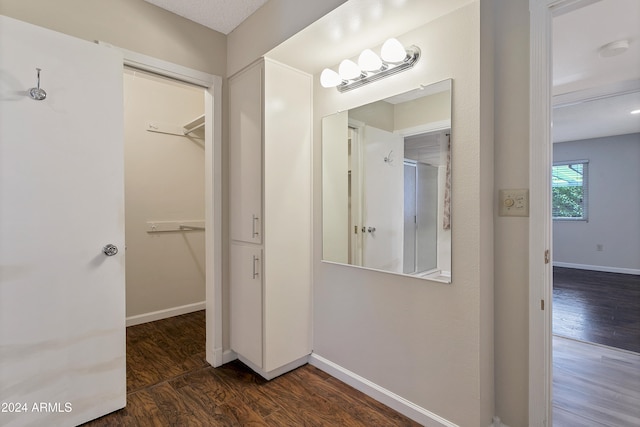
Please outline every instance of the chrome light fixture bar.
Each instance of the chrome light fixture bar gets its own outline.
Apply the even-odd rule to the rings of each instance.
[[[320,78],[323,87],[336,87],[339,92],[343,93],[412,68],[420,60],[421,50],[415,45],[405,49],[398,40],[393,38],[388,40],[383,44],[380,57],[368,48],[361,53],[357,64],[349,60],[342,61],[338,73],[328,68],[323,71]]]

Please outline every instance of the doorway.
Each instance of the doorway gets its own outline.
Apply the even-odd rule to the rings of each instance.
[[[222,158],[222,78],[166,61],[120,48],[104,44],[121,52],[124,66],[202,88],[204,92],[204,232],[205,257],[204,261],[205,275],[206,344],[206,360],[214,367],[220,366],[233,358],[229,352],[223,353],[222,271]]]
[[[551,310],[545,310],[545,302],[552,302],[552,272],[550,252],[552,231],[551,210],[551,177],[552,157],[551,112],[552,101],[550,89],[554,87],[551,77],[553,20],[558,16],[585,7],[607,7],[607,0],[597,1],[531,0],[530,5],[531,42],[530,107],[530,191],[532,204],[529,234],[530,241],[529,246],[530,259],[529,266],[530,300],[529,337],[529,425],[538,426],[550,424],[552,408],[552,325]],[[628,17],[637,16],[617,4],[598,14],[598,19],[610,18],[612,9],[625,10]],[[607,77],[620,77],[618,73],[633,67],[617,67],[616,72],[607,73]],[[579,101],[567,93],[564,100],[574,102]],[[541,263],[543,252],[549,262]],[[582,39],[574,34],[573,40]],[[557,93],[553,103],[558,103]],[[579,92],[575,87],[572,92]],[[601,92],[598,96],[606,95]]]
[[[627,82],[639,79],[640,73],[619,71],[637,67],[640,62],[640,50],[625,48],[625,37],[639,37],[637,2],[602,0],[554,15],[552,43],[553,54],[552,205],[553,228],[552,321],[552,388],[553,425],[559,427],[575,424],[633,426],[640,424],[640,377],[636,368],[640,362],[640,294],[636,292],[640,282],[640,205],[626,196],[640,192],[640,175],[637,171],[637,161],[640,157],[640,123],[630,112],[640,105],[640,92],[627,88]]]
[[[126,299],[127,326],[205,309],[205,284],[206,280],[204,226],[205,207],[204,172],[204,88],[145,72],[125,67],[123,78],[124,93],[125,175]],[[189,124],[198,120],[201,127]]]

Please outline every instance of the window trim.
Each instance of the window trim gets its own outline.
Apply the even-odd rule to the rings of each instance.
[[[551,205],[552,211],[552,221],[573,222],[580,221],[589,222],[589,211],[588,207],[589,203],[589,159],[576,159],[578,160],[558,161],[552,163],[552,187],[551,191],[552,201]],[[582,188],[583,192],[582,209],[583,216],[578,218],[560,217],[553,216],[553,167],[559,166],[574,165],[577,164],[583,164],[583,171]]]

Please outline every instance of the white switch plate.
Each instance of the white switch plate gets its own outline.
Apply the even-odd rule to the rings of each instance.
[[[507,189],[499,191],[499,216],[508,216],[529,217],[529,189]]]

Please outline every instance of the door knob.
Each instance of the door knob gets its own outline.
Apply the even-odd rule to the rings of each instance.
[[[107,256],[113,256],[117,254],[118,253],[118,249],[115,245],[111,244],[107,244],[107,245],[103,247],[103,253]]]

